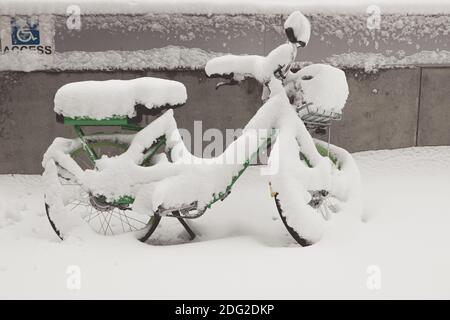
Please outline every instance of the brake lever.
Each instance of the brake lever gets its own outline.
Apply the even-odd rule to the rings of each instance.
[[[280,65],[278,65],[278,67],[273,73],[274,75],[277,79],[282,81],[286,79],[286,76],[288,72],[290,69],[290,64],[286,66]]]

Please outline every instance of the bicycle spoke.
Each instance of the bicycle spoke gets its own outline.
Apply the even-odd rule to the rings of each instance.
[[[64,196],[67,210],[73,214],[79,214],[85,223],[89,224],[92,229],[99,234],[108,235],[112,235],[141,229],[142,227],[147,225],[147,221],[142,221],[136,216],[118,208],[103,202],[101,199],[94,199],[90,191],[82,184],[78,182],[77,177],[63,167],[57,164],[59,184],[63,187],[63,194]],[[126,150],[127,145],[114,142],[101,142],[89,140],[89,146],[100,156],[112,157],[122,153]],[[90,169],[94,169],[91,161],[85,150],[80,147],[69,154],[83,170]]]
[[[74,211],[73,210],[81,205],[82,206],[88,207],[90,206],[86,204],[81,202],[82,201],[78,201],[78,203],[73,206],[70,210],[70,211]],[[70,203],[72,204],[75,202]]]
[[[130,231],[137,230],[139,229],[131,223],[129,221],[127,218],[131,218],[129,217],[125,214],[124,215],[126,221],[127,219],[127,222],[123,221],[126,223],[124,224],[127,224],[130,229]],[[113,213],[116,219],[118,215],[120,218],[121,214],[119,213]],[[145,223],[140,222],[143,224]],[[138,221],[137,219],[136,221]]]
[[[126,214],[124,212],[123,217],[124,217],[126,221],[125,223],[128,225],[129,231],[132,231],[132,225],[131,225],[129,220]],[[121,216],[121,222],[122,220],[122,214],[119,213],[120,218]],[[121,210],[118,211],[121,212]]]
[[[120,214],[119,216],[122,227],[123,232],[125,232],[125,229],[124,224],[122,218],[122,217]]]
[[[106,230],[104,226],[104,223],[105,219],[104,215],[102,211],[99,211],[99,216],[98,220],[100,223],[100,229],[98,230],[99,234],[103,229],[103,234],[107,235],[106,234]],[[103,221],[102,219],[103,217]],[[91,209],[92,211],[92,208]]]
[[[323,202],[322,206],[324,210],[324,214],[323,216],[325,220],[328,220],[330,217],[330,213],[327,202],[327,201],[326,197]]]
[[[142,221],[127,215],[124,210],[120,210],[124,213],[122,214],[129,219],[130,219],[145,225],[148,223],[146,222],[144,222]]]
[[[130,222],[129,221],[128,217],[124,212],[124,216],[126,220],[129,227],[130,227],[130,231],[132,231]]]
[[[109,214],[108,226],[111,232],[111,235],[114,235],[114,233],[111,227],[110,222],[111,224],[111,220],[113,213],[112,214],[113,210],[111,210]]]
[[[100,215],[100,211],[97,211],[95,214],[87,216],[90,217],[89,220],[87,220],[88,223],[94,219],[96,217]]]

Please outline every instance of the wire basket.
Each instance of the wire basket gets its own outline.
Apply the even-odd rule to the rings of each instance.
[[[299,116],[305,124],[308,129],[326,128],[331,125],[332,121],[336,121],[341,120],[343,114],[339,113],[330,111],[322,110],[318,108],[313,106],[312,103],[307,103],[297,107],[297,112]]]

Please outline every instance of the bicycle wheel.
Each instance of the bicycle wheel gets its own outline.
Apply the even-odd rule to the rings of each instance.
[[[329,163],[331,167],[329,174],[329,182],[325,177],[322,172],[318,171],[314,173],[313,168],[308,159],[300,152],[299,159],[303,164],[306,170],[311,169],[309,180],[315,180],[315,185],[320,185],[320,187],[312,187],[305,182],[290,180],[286,178],[277,181],[277,188],[272,192],[277,210],[284,225],[296,242],[302,246],[308,246],[318,241],[321,237],[329,221],[333,219],[334,215],[344,211],[351,210],[351,206],[355,204],[359,199],[356,190],[360,190],[358,185],[352,185],[351,179],[341,179],[345,175],[351,175],[359,177],[359,173],[350,155],[344,150],[333,146],[338,153],[329,152],[321,144],[316,145],[318,151],[322,156],[330,159]],[[345,168],[341,167],[344,162],[346,163]],[[341,181],[336,180],[337,175]],[[340,185],[336,187],[336,181]],[[359,179],[352,179],[356,181]]]
[[[329,192],[325,190],[308,190],[309,193],[312,194],[312,198],[308,205],[314,211],[316,215],[320,215],[325,221],[327,221],[331,213],[337,213],[338,204],[339,200],[332,196],[323,196],[319,194]],[[283,211],[283,207],[281,203],[281,197],[277,192],[274,196],[274,201],[281,219],[284,225],[290,234],[294,239],[297,243],[304,247],[308,246],[314,243],[313,241],[307,239],[306,237],[302,236],[301,229],[295,228],[289,224],[286,216]]]
[[[64,197],[63,202],[65,211],[71,215],[79,215],[96,233],[104,235],[115,235],[123,233],[141,230],[147,228],[151,228],[159,223],[158,217],[145,217],[132,211],[130,201],[125,201],[114,203],[107,202],[104,198],[90,194],[75,178],[72,174],[56,163],[55,162],[57,179],[60,189],[60,197]],[[105,155],[109,157],[121,154],[128,148],[128,145],[109,141],[94,141],[89,144],[96,154],[100,157]],[[56,218],[59,208],[46,201],[45,205],[46,213],[52,228],[58,236],[62,239],[64,238],[64,222]],[[89,158],[86,152],[80,147],[70,153],[71,156],[83,170],[93,169],[94,165]],[[46,189],[46,199],[49,197]]]

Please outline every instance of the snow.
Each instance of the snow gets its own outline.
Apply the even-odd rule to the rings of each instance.
[[[287,88],[288,96],[294,96],[294,105],[308,104],[312,104],[312,110],[323,112],[325,111],[330,112],[341,113],[345,105],[349,92],[349,90],[345,74],[342,70],[325,64],[313,64],[303,68],[297,72],[288,74],[287,79],[288,83]]]
[[[115,237],[72,238],[62,242],[54,234],[45,216],[43,205],[42,181],[40,176],[0,175],[0,298],[124,298],[169,299],[232,299],[371,298],[450,298],[448,289],[450,284],[448,247],[450,243],[450,214],[445,200],[450,186],[450,146],[371,151],[353,154],[360,169],[365,192],[365,206],[364,223],[339,226],[317,244],[306,248],[299,247],[289,236],[278,216],[273,200],[269,195],[266,177],[260,175],[260,168],[252,167],[244,175],[228,198],[215,206],[202,218],[192,221],[193,227],[200,237],[189,243],[185,232],[176,220],[164,219],[150,245],[137,242],[131,234]],[[67,284],[69,266],[80,266],[81,290],[68,290]],[[380,290],[370,290],[366,285],[373,267],[380,269]]]
[[[299,11],[295,11],[289,15],[284,24],[284,29],[286,30],[290,28],[292,29],[297,42],[301,41],[306,45],[309,41],[311,33],[311,26],[309,20]]]
[[[224,56],[224,59],[230,59],[231,66],[220,71],[225,73],[234,69],[232,63],[238,63],[245,66],[249,74],[256,70],[253,64],[259,64],[253,56],[233,56],[222,53],[203,50],[198,48],[185,48],[173,46],[147,50],[129,51],[117,51],[111,50],[103,52],[93,52],[73,51],[61,53],[56,52],[50,56],[27,52],[0,55],[0,71],[23,71],[27,72],[44,70],[57,71],[79,71],[86,70],[99,71],[122,70],[203,70],[208,62],[213,58]],[[355,52],[336,54],[326,58],[323,62],[327,63],[339,68],[360,68],[370,72],[380,69],[405,68],[421,65],[450,65],[450,51],[444,50],[434,51],[424,50],[400,58],[393,55],[384,55],[380,53],[371,53]],[[313,63],[309,61],[297,61],[292,64],[295,69]]]
[[[339,67],[354,68],[361,68],[368,72],[375,72],[379,69],[405,68],[417,66],[444,65],[450,64],[450,51],[442,50],[437,51],[421,51],[408,56],[401,57],[401,58],[394,56],[388,56],[377,53],[366,53],[354,52],[335,55],[325,60],[332,65]]]
[[[118,13],[129,14],[162,13],[209,14],[220,13],[235,14],[274,13],[285,14],[300,9],[306,13],[316,12],[331,13],[365,13],[368,6],[375,4],[370,0],[346,0],[337,2],[332,0],[310,0],[299,2],[295,0],[248,0],[244,2],[237,0],[138,0],[131,1],[127,0],[57,0],[0,0],[0,12],[10,15],[17,14],[58,14],[65,15],[68,5],[79,5],[83,14],[114,14]],[[449,0],[398,0],[394,1],[384,0],[379,0],[375,3],[381,7],[383,13],[436,13],[449,12]]]
[[[95,52],[73,51],[61,53],[57,52],[51,55],[42,55],[31,52],[23,52],[12,54],[6,54],[0,55],[0,71],[14,70],[28,72],[42,70],[63,71],[102,70],[169,70],[192,69],[194,70],[203,69],[207,61],[212,58],[224,54],[222,53],[209,52],[198,48],[186,48],[175,46],[167,46],[165,47],[146,50],[128,51],[113,51]]]
[[[54,100],[54,111],[67,117],[75,118],[78,117],[85,117],[93,119],[104,119],[123,116],[133,117],[136,113],[135,108],[136,105],[142,105],[149,109],[167,106],[174,106],[184,104],[187,99],[187,94],[185,86],[179,82],[170,80],[148,77],[136,78],[138,79],[126,80],[86,81],[70,83],[63,86],[57,91]]]
[[[56,138],[52,143],[44,155],[42,165],[46,169],[53,170],[54,162],[56,162],[82,182],[95,194],[100,193],[111,199],[116,199],[124,195],[135,195],[139,187],[145,183],[150,183],[152,179],[157,180],[177,172],[163,164],[151,167],[142,167],[138,165],[142,162],[143,154],[144,150],[150,147],[156,139],[163,135],[169,137],[166,147],[169,151],[182,138],[177,136],[176,126],[172,110],[169,110],[155,120],[148,126],[135,135],[129,135],[128,137],[118,136],[120,140],[125,139],[132,142],[126,152],[116,157],[107,158],[107,157],[99,159],[96,164],[99,171],[91,171],[93,170],[82,171],[78,164],[72,158],[69,154],[80,146],[79,139],[74,139]],[[46,183],[51,186],[54,182],[51,172],[46,177]],[[97,139],[110,139],[109,135],[103,136],[98,134]],[[61,193],[57,190],[53,190],[52,194],[57,198]],[[58,216],[60,211],[64,213],[65,210],[58,210]]]
[[[254,78],[263,83],[262,66],[265,60],[265,57],[256,55],[243,55],[241,56],[228,54],[221,57],[211,59],[207,63],[205,67],[205,71],[208,76],[214,76],[218,75],[223,76],[231,75],[232,73],[242,80],[246,77]]]
[[[276,127],[279,131],[276,142],[269,158],[269,165],[274,166],[274,160],[278,170],[269,177],[274,192],[279,193],[279,197],[283,210],[283,214],[291,227],[295,229],[302,237],[312,243],[318,242],[336,223],[340,223],[344,220],[351,224],[361,215],[362,209],[360,201],[361,189],[359,172],[351,156],[344,150],[335,146],[330,145],[330,153],[338,157],[339,171],[329,158],[321,156],[317,151],[315,143],[303,123],[296,115],[296,111],[291,108],[282,108],[290,105],[288,97],[284,94],[278,94],[277,82],[271,82],[270,88],[271,94],[270,100],[259,110],[272,103],[275,107],[272,111],[278,115]],[[310,190],[327,190],[336,201],[333,205],[335,212],[329,212],[330,216],[325,219],[308,204],[311,199]],[[300,152],[307,158],[312,167],[308,167],[299,157]]]
[[[255,78],[261,83],[265,83],[269,81],[274,74],[279,73],[278,79],[286,74],[297,55],[297,45],[294,43],[303,43],[303,46],[308,43],[311,32],[311,27],[308,19],[300,11],[294,11],[288,17],[284,25],[285,30],[289,30],[290,34],[288,43],[282,44],[275,48],[265,57],[255,55],[245,56],[228,55],[221,57],[214,58],[207,62],[205,67],[205,71],[208,76],[217,75],[233,75],[234,80],[242,80],[248,77]]]
[[[284,69],[292,63],[296,56],[297,52],[296,46],[290,43],[285,43],[272,50],[266,57],[255,55],[244,55],[240,56],[234,55],[227,55],[211,59],[206,64],[205,71],[208,76],[219,75],[229,75],[233,73],[235,80],[242,80],[247,77],[254,78],[261,83],[264,83],[270,80],[276,70],[280,68]]]

